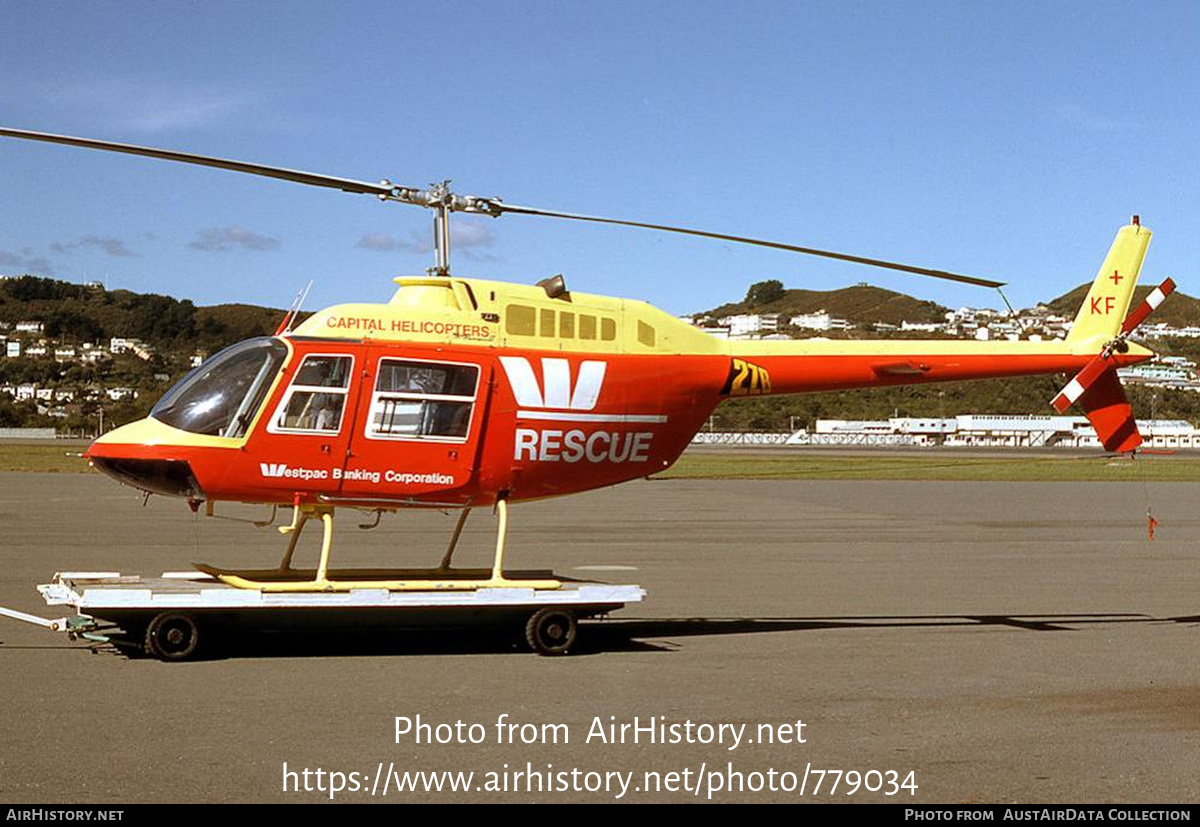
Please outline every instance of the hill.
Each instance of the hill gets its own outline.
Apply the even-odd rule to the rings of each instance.
[[[229,304],[197,308],[191,301],[155,294],[141,294],[126,290],[107,290],[99,286],[80,285],[30,276],[0,279],[0,321],[13,325],[21,321],[34,320],[44,322],[46,337],[65,341],[103,343],[112,337],[137,338],[149,344],[159,351],[188,355],[197,351],[211,352],[241,339],[273,332],[283,315],[283,310],[240,304]]]
[[[864,325],[880,322],[898,325],[901,321],[922,322],[943,322],[948,309],[934,302],[921,300],[908,295],[864,284],[828,291],[780,288],[782,295],[773,298],[771,293],[756,292],[755,288],[772,282],[761,282],[753,286],[744,301],[723,305],[712,310],[706,314],[716,317],[748,313],[781,313],[787,315],[809,314],[824,310],[836,318],[843,318]]]

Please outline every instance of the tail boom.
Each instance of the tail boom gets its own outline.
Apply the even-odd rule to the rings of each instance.
[[[784,394],[827,391],[864,387],[916,384],[1061,373],[1075,374],[1095,358],[1095,352],[1079,352],[1062,342],[968,342],[938,341],[804,342],[745,343],[735,351],[733,363],[749,366],[748,371],[732,367],[729,388],[736,392],[738,375],[748,376],[750,384],[744,386],[749,394]],[[1128,353],[1114,353],[1109,359],[1114,366],[1133,365],[1150,357],[1150,352],[1132,345]],[[753,381],[756,372],[765,372],[766,381]]]

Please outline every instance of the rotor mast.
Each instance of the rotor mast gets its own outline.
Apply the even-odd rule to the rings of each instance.
[[[379,193],[379,199],[425,207],[433,210],[433,244],[435,263],[427,272],[433,276],[448,277],[450,273],[451,233],[451,212],[463,212],[481,214],[497,217],[501,214],[500,199],[458,195],[449,190],[450,180],[431,184],[428,190],[420,190],[394,185],[387,179],[379,183],[386,191]]]

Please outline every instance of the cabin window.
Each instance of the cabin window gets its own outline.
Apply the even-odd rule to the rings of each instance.
[[[271,423],[271,431],[324,434],[335,434],[340,430],[349,390],[353,360],[351,356],[315,354],[305,357]]]
[[[616,337],[616,324],[614,320],[610,318],[601,318],[601,339],[605,341],[613,341]]]
[[[530,336],[535,335],[535,309],[529,306],[517,305],[509,305],[506,310],[506,332],[511,335],[525,335]]]
[[[640,344],[649,347],[655,347],[656,333],[653,327],[640,320],[637,322],[638,336],[638,340]]]
[[[579,338],[585,340],[595,340],[597,337],[597,321],[595,316],[581,314],[578,319]]]
[[[478,384],[479,367],[475,365],[391,359],[380,359],[367,430],[367,437],[389,439],[423,439],[447,441],[461,441],[467,438]]]
[[[543,337],[554,337],[556,334],[556,312],[552,309],[542,309],[540,313],[540,335]]]
[[[560,336],[564,338],[575,338],[575,314],[568,312],[561,312],[559,315]]]

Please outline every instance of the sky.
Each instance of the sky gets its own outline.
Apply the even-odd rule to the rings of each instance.
[[[182,150],[357,179],[420,187],[448,178],[456,191],[542,208],[680,225],[905,262],[1006,281],[1008,298],[1018,307],[1053,298],[1094,276],[1116,231],[1134,212],[1155,232],[1142,280],[1173,276],[1186,293],[1200,291],[1200,4],[1181,2],[855,2],[658,0],[654,2],[234,2],[168,3],[2,0],[0,15],[0,125]],[[239,301],[283,307],[311,279],[307,310],[339,302],[388,300],[396,274],[421,274],[430,263],[431,212],[366,196],[142,158],[0,138],[0,273],[34,273],[192,299],[201,305]],[[678,314],[741,299],[750,283],[775,277],[789,287],[828,290],[864,281],[952,306],[1000,306],[994,291],[737,244],[513,214],[499,219],[455,216],[454,274],[529,283],[561,272],[574,290],[641,299]]]

